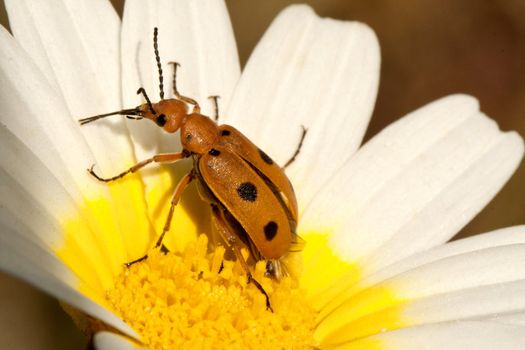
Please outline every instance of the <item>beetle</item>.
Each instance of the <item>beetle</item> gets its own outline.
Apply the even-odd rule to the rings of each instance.
[[[266,260],[267,275],[279,279],[284,273],[280,259],[293,249],[299,250],[302,242],[296,233],[298,217],[297,202],[293,187],[283,170],[293,162],[298,154],[306,134],[304,126],[297,150],[282,168],[265,153],[234,127],[227,125],[218,125],[214,120],[200,113],[200,105],[193,99],[182,95],[177,91],[176,82],[177,63],[172,62],[174,67],[173,84],[174,98],[164,99],[162,68],[158,47],[158,29],[154,27],[154,52],[159,73],[160,99],[156,104],[151,102],[144,88],[139,88],[136,94],[142,94],[146,102],[134,108],[84,118],[79,120],[82,125],[113,115],[122,115],[132,119],[149,119],[170,134],[180,130],[181,152],[159,154],[139,162],[116,176],[104,178],[94,173],[93,166],[87,171],[98,180],[104,182],[115,181],[152,163],[172,163],[185,158],[193,158],[193,167],[176,185],[163,230],[154,247],[161,248],[164,235],[169,231],[175,208],[185,189],[193,180],[197,180],[199,194],[211,207],[212,218],[214,225],[225,242],[233,251],[248,277],[265,296],[267,308],[271,310],[269,297],[260,284],[253,278],[247,262],[241,254],[242,245],[248,247],[255,261]],[[218,119],[218,97],[214,96],[216,119]],[[148,257],[146,255],[126,264],[129,266]]]

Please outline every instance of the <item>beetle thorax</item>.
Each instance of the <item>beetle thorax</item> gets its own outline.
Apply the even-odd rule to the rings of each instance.
[[[181,143],[184,149],[196,154],[203,154],[209,151],[218,140],[219,138],[219,130],[217,124],[209,118],[200,114],[193,113],[186,117],[181,127]]]

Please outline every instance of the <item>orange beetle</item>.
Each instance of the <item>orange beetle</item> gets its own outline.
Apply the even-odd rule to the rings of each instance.
[[[151,103],[144,89],[140,88],[137,93],[144,96],[147,102],[132,109],[128,109],[81,119],[79,123],[84,124],[112,115],[124,115],[131,119],[149,119],[170,134],[179,130],[183,151],[176,153],[159,154],[138,163],[127,170],[113,177],[107,178],[99,177],[91,167],[88,171],[100,181],[107,182],[116,180],[136,171],[150,163],[171,163],[190,156],[193,160],[193,168],[177,183],[163,231],[155,244],[155,248],[161,248],[163,239],[170,226],[175,206],[178,202],[184,190],[192,180],[197,179],[200,196],[211,205],[213,221],[224,241],[232,249],[246,272],[248,277],[266,297],[267,307],[271,309],[267,294],[257,281],[253,279],[247,263],[241,254],[240,245],[244,243],[248,247],[255,261],[267,259],[267,274],[277,278],[284,274],[279,259],[289,252],[293,244],[299,246],[299,239],[296,233],[298,214],[297,203],[293,188],[283,169],[290,164],[298,154],[306,133],[304,128],[299,145],[295,153],[282,169],[266,154],[235,128],[228,125],[219,125],[208,117],[201,114],[199,105],[195,100],[179,94],[176,88],[175,77],[177,63],[174,63],[174,71],[173,86],[175,99],[164,99],[162,72],[157,42],[158,29],[154,28],[154,48],[159,72],[161,101],[155,103]],[[127,264],[127,266],[147,258],[146,255]],[[188,106],[193,106],[190,114]],[[217,108],[217,96],[215,102]]]

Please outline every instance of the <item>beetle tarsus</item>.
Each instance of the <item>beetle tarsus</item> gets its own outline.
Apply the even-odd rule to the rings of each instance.
[[[145,255],[139,258],[129,262],[125,263],[125,266],[128,268],[137,263],[145,260],[148,258],[148,254],[145,254]],[[164,254],[170,253],[169,252],[169,250],[163,243],[160,248],[160,252]]]
[[[103,182],[107,182],[111,180],[108,179],[105,179],[97,175],[93,169],[94,169],[95,164],[94,164],[89,168],[87,169],[88,173],[92,176],[99,181]]]
[[[253,277],[249,272],[247,276],[248,282],[249,283],[253,283],[261,293],[265,296],[266,300],[266,309],[274,313],[273,309],[271,306],[270,300],[269,297],[267,293],[259,282],[255,279]]]
[[[137,259],[130,262],[125,263],[125,265],[128,269],[129,268],[133,265],[139,262],[146,260],[148,258],[148,254],[145,255]]]
[[[87,170],[90,175],[97,179],[98,181],[105,182],[110,182],[118,179],[121,178],[127,174],[133,171],[130,170],[132,169],[127,170],[127,171],[120,174],[116,176],[109,178],[103,178],[96,174],[94,170],[93,170],[95,165],[94,164],[89,168]]]

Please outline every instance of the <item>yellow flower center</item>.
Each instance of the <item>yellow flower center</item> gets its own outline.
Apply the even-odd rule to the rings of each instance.
[[[202,235],[181,254],[170,253],[164,254],[156,250],[150,252],[148,258],[125,269],[116,281],[115,287],[107,292],[107,299],[117,313],[142,336],[142,341],[151,349],[199,348],[204,349],[308,349],[315,346],[313,336],[316,313],[306,302],[304,295],[295,285],[291,278],[286,277],[278,281],[265,277],[265,265],[263,261],[256,265],[253,276],[262,286],[269,296],[273,311],[267,310],[265,297],[253,283],[248,283],[246,274],[238,263],[224,259],[224,247],[219,247],[209,254],[207,237]]]

